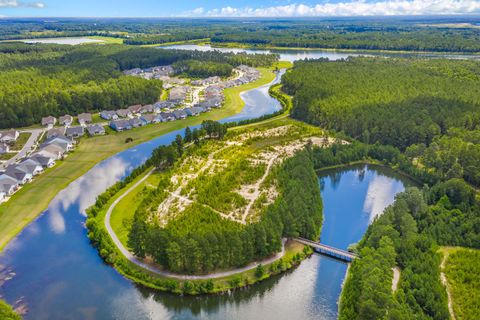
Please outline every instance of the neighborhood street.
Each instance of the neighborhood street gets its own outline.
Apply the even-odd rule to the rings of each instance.
[[[32,134],[31,135],[28,140],[23,147],[15,156],[8,160],[0,164],[0,170],[4,170],[8,165],[15,163],[20,159],[21,159],[28,155],[32,149],[36,144],[40,136],[44,131],[46,129],[31,129],[27,130],[23,130],[18,132],[23,133],[27,132]]]

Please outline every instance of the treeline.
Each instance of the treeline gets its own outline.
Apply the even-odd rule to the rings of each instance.
[[[213,76],[227,77],[232,76],[233,66],[227,63],[219,63],[205,62],[193,60],[178,61],[174,65],[175,70],[178,70],[179,73],[184,74],[190,77],[195,78],[205,78]]]
[[[243,63],[255,66],[268,66],[278,59],[273,55],[256,55],[252,56],[229,54],[224,54],[217,52],[199,52],[172,50],[160,50],[152,48],[133,48],[117,45],[83,46],[33,45],[14,43],[0,44],[0,118],[0,128],[19,127],[40,123],[42,117],[50,115],[56,116],[122,108],[134,104],[147,104],[157,102],[161,94],[162,82],[157,80],[148,80],[123,75],[122,70],[138,67],[142,68],[185,62],[190,67],[186,71],[190,76],[199,77],[216,75],[225,76],[230,74],[232,67]]]
[[[391,146],[371,145],[355,142],[348,145],[335,144],[329,148],[315,148],[313,152],[314,164],[317,169],[360,161],[376,161],[400,170],[427,184],[422,189],[410,188],[397,196],[394,204],[386,209],[383,214],[370,225],[364,237],[355,248],[361,257],[352,264],[342,295],[340,307],[340,319],[448,319],[449,315],[446,306],[446,293],[439,280],[440,257],[437,253],[438,245],[455,245],[480,248],[480,234],[478,227],[480,220],[478,213],[480,207],[475,198],[475,190],[461,179],[439,180],[424,169],[416,167],[409,158],[399,150]],[[393,267],[398,267],[401,273],[401,277],[397,291],[393,295],[392,288]]]
[[[476,61],[465,61],[433,59],[429,60],[368,58],[353,58],[339,61],[315,60],[296,62],[293,71],[286,74],[282,80],[284,90],[294,96],[292,116],[298,119],[333,130],[341,131],[354,138],[367,143],[378,142],[395,146],[404,149],[412,144],[419,143],[430,144],[435,136],[446,133],[451,126],[463,126],[467,121],[480,107],[480,63]]]
[[[161,182],[157,190],[145,199],[135,213],[129,237],[129,245],[135,254],[140,257],[151,256],[155,261],[173,272],[193,274],[205,273],[228,268],[244,266],[250,262],[270,256],[282,248],[282,237],[295,237],[300,236],[312,239],[318,238],[322,221],[322,205],[316,176],[311,158],[311,152],[307,150],[285,161],[275,172],[279,187],[280,197],[262,213],[260,222],[244,225],[225,219],[210,209],[196,204],[191,205],[180,215],[163,226],[147,222],[150,208],[155,208],[164,197],[165,181]]]

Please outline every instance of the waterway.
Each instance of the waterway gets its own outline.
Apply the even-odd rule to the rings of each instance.
[[[112,184],[128,175],[133,169],[147,159],[154,147],[172,142],[179,130],[124,151],[100,163],[57,195],[44,213],[26,228],[9,244],[0,257],[0,273],[7,274],[7,281],[0,283],[0,295],[13,305],[25,305],[28,309],[25,319],[274,319],[336,319],[337,303],[346,269],[346,264],[315,254],[296,269],[247,289],[224,295],[189,297],[183,297],[154,291],[140,287],[129,281],[103,262],[89,242],[85,225],[85,209],[94,203],[95,197]],[[321,241],[345,249],[350,244],[359,240],[374,216],[382,211],[385,206],[392,202],[395,194],[402,191],[407,182],[387,169],[361,166],[327,172],[318,177],[324,202],[325,221]],[[252,118],[278,110],[280,104],[268,96],[268,85],[243,93],[242,98],[247,102],[243,112],[222,121],[237,121]],[[273,83],[279,82],[280,73]]]
[[[212,47],[211,45],[179,44],[180,45],[162,46],[158,48],[167,49],[196,50],[201,51],[209,51],[216,50],[221,52],[234,53],[263,54],[275,53],[279,55],[281,61],[288,61],[293,62],[298,60],[326,58],[333,60],[345,59],[349,57],[364,56],[370,56],[395,57],[410,58],[414,57],[421,58],[436,58],[459,59],[480,60],[480,55],[468,54],[444,53],[438,53],[420,52],[408,53],[388,51],[365,51],[359,50],[351,51],[316,49],[255,49],[233,48]]]

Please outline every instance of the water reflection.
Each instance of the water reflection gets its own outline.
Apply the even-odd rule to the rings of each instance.
[[[385,176],[380,175],[376,175],[369,184],[366,197],[364,203],[363,207],[363,211],[369,215],[370,223],[379,215],[380,215],[387,206],[393,203],[395,195],[400,192],[404,190],[403,184],[398,181],[393,180]]]

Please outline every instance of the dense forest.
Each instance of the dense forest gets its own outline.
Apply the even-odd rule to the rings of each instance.
[[[400,170],[424,185],[422,189],[410,188],[398,195],[393,205],[371,224],[364,237],[355,248],[361,258],[353,262],[342,295],[339,319],[449,319],[445,291],[440,282],[440,261],[439,246],[457,246],[480,248],[480,206],[474,187],[479,185],[478,141],[480,92],[479,87],[480,63],[472,61],[419,60],[357,58],[331,62],[323,60],[297,62],[293,71],[284,76],[284,90],[294,95],[292,116],[337,131],[339,135],[363,141],[313,151],[314,166],[319,169],[329,166],[361,161],[378,161]],[[400,268],[401,278],[397,291],[392,295],[392,267]]]
[[[480,186],[480,156],[479,141],[480,115],[478,111],[480,107],[480,62],[472,61],[358,58],[331,62],[324,60],[297,62],[293,71],[283,77],[284,90],[294,95],[292,116],[317,125],[345,133],[349,136],[367,143],[379,143],[394,146],[406,151],[406,155],[413,159],[416,163],[438,179],[461,178],[476,186]]]
[[[184,66],[181,71],[185,76],[198,77],[217,75],[228,76],[233,67],[243,64],[254,66],[269,66],[278,58],[274,55],[225,54],[217,52],[199,52],[172,50],[160,50],[153,48],[136,48],[118,45],[92,45],[75,47],[54,45],[31,45],[16,43],[0,44],[0,128],[17,127],[39,124],[41,117],[49,115],[77,114],[83,112],[92,112],[115,109],[134,104],[146,104],[158,101],[161,93],[162,82],[155,80],[146,80],[135,77],[124,76],[122,70],[138,67],[145,68],[158,65],[177,64]]]
[[[311,151],[306,150],[289,159],[285,160],[275,173],[275,177],[278,182],[280,195],[274,203],[266,208],[258,222],[244,225],[223,218],[217,213],[207,207],[196,204],[191,205],[177,217],[164,226],[148,222],[147,213],[150,207],[156,208],[163,195],[166,181],[160,182],[157,190],[145,198],[135,213],[129,237],[129,245],[138,257],[151,256],[155,261],[173,272],[194,274],[211,272],[217,270],[244,266],[250,262],[270,256],[282,249],[282,237],[296,237],[300,236],[312,239],[318,238],[322,221],[322,205],[316,176],[311,158]],[[172,153],[172,150],[160,150],[152,156],[162,158],[160,154]]]
[[[319,48],[424,51],[480,52],[480,36],[474,27],[470,28],[464,24],[460,27],[450,27],[458,23],[475,22],[475,18],[471,16],[468,20],[452,17],[443,18],[433,17],[421,18],[391,18],[387,21],[380,19],[345,19],[339,18],[321,19],[283,19],[279,20],[246,18],[248,22],[231,19],[61,19],[53,21],[42,21],[34,19],[4,19],[0,24],[0,40],[48,37],[83,36],[108,36],[122,39],[125,44],[133,45],[156,44],[193,40],[209,40],[218,44],[235,42],[253,46],[265,46]]]

